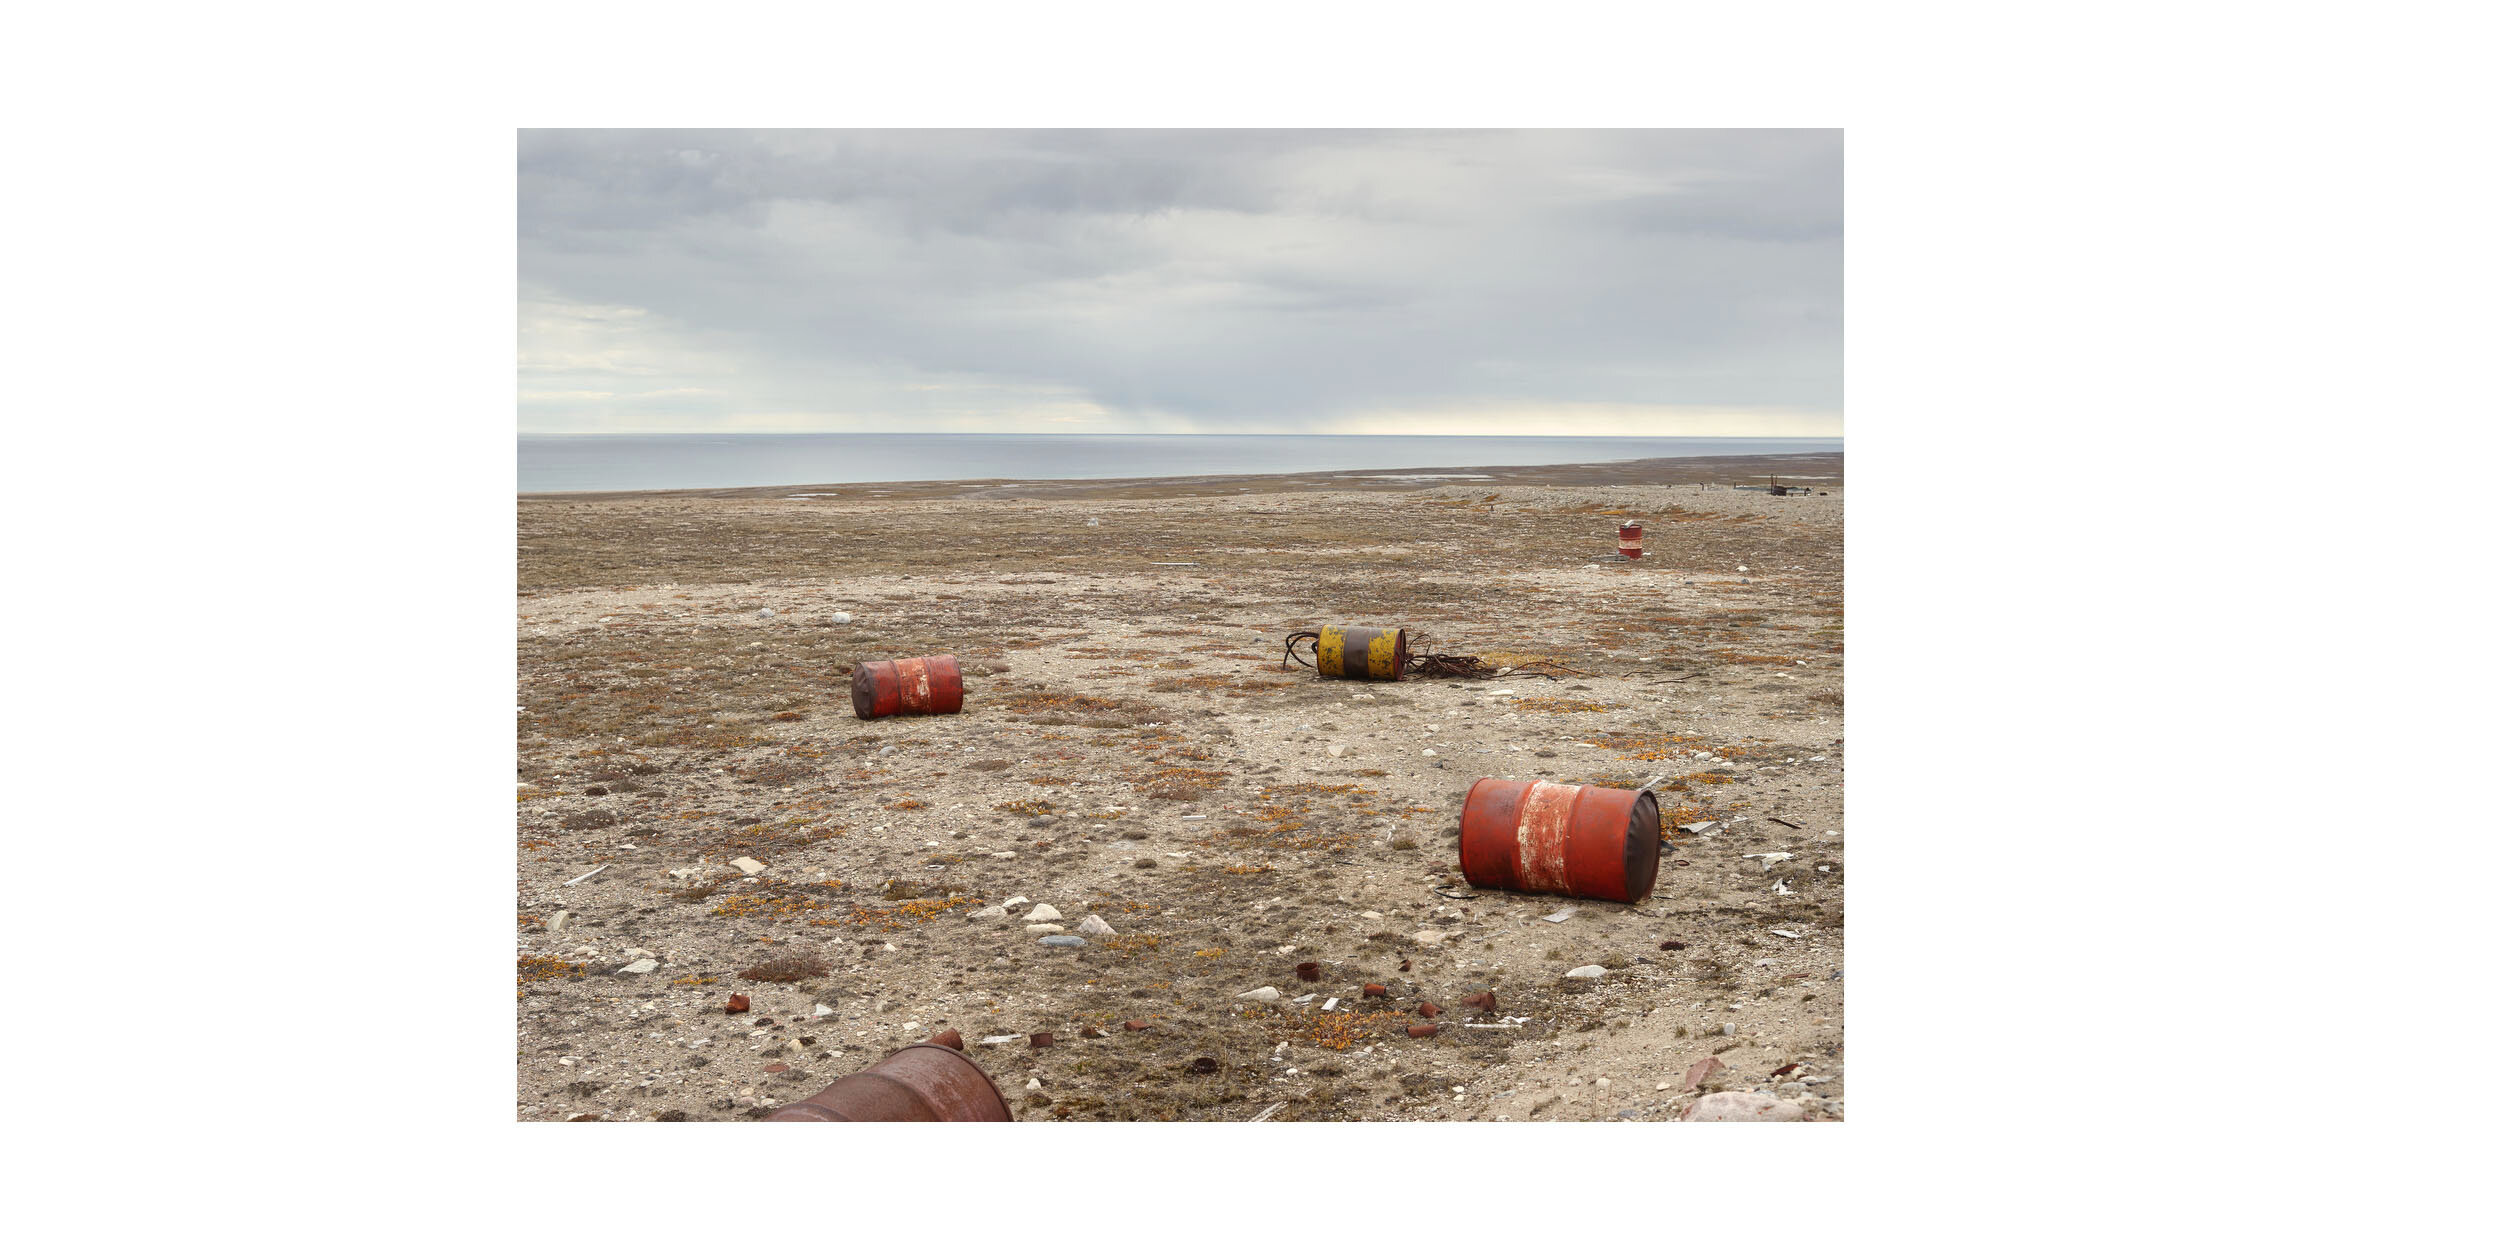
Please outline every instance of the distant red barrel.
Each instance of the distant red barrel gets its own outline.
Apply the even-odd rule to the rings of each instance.
[[[1462,813],[1460,860],[1465,879],[1476,886],[1630,903],[1648,897],[1654,886],[1660,858],[1660,813],[1651,792],[1485,777],[1471,786]]]
[[[841,1078],[807,1100],[783,1105],[765,1117],[765,1122],[1006,1122],[1015,1119],[1008,1104],[982,1069],[965,1055],[945,1045],[923,1042],[902,1048],[863,1071]]]
[[[1618,530],[1619,552],[1627,560],[1639,560],[1642,556],[1643,524],[1637,521],[1630,521],[1620,524]]]
[[[960,664],[952,654],[887,661],[863,661],[854,668],[851,679],[852,700],[857,717],[866,721],[897,715],[954,714],[962,709],[963,687]]]

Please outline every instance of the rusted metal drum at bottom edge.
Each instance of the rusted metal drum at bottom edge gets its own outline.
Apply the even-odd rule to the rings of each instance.
[[[1315,647],[1315,668],[1324,677],[1362,680],[1401,681],[1410,662],[1406,634],[1404,628],[1380,629],[1333,626],[1322,626]]]
[[[864,1070],[839,1079],[807,1100],[783,1105],[764,1117],[765,1122],[1008,1122],[1014,1119],[1011,1108],[981,1067],[959,1051],[941,1044],[925,1042],[906,1046]]]
[[[1660,855],[1660,813],[1651,792],[1484,777],[1471,786],[1463,807],[1460,852],[1462,872],[1473,886],[1631,903],[1648,897],[1655,885]]]
[[[934,656],[858,663],[851,674],[852,703],[859,719],[870,720],[899,715],[953,714],[961,710],[964,692],[960,664],[954,655]]]

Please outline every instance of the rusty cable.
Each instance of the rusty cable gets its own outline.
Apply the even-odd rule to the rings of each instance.
[[[1284,643],[1285,660],[1280,664],[1280,668],[1289,671],[1296,660],[1316,671],[1316,655],[1319,631],[1311,630],[1289,632]],[[1304,659],[1295,653],[1297,643],[1308,640],[1312,645],[1312,658]]]

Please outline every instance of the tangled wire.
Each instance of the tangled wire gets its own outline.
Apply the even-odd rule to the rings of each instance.
[[[1421,650],[1424,635],[1410,630],[1407,637],[1410,649],[1406,675],[1426,678],[1480,679],[1498,676],[1523,676],[1560,680],[1565,677],[1585,677],[1591,675],[1554,661],[1532,661],[1514,666],[1504,672],[1472,655],[1433,653]],[[1319,630],[1299,630],[1288,634],[1284,642],[1284,659],[1279,668],[1288,670],[1297,663],[1317,671],[1316,656]],[[1303,642],[1310,643],[1310,653],[1307,657],[1296,649]]]

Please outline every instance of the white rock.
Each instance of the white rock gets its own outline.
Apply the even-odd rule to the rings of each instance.
[[[968,918],[976,920],[984,920],[1004,918],[1008,913],[1004,905],[994,904],[969,914]]]
[[[832,623],[839,625],[846,625],[852,622],[853,618],[850,613],[838,611],[831,616]]]
[[[1023,896],[1019,895],[1006,900],[1000,905],[1011,908],[1027,903],[1030,900]]]
[[[1236,995],[1237,998],[1244,998],[1264,1002],[1274,1002],[1282,998],[1281,992],[1272,986],[1264,986],[1257,989]]]
[[[1768,1095],[1747,1091],[1728,1091],[1704,1096],[1685,1111],[1681,1119],[1690,1122],[1795,1122],[1804,1119],[1801,1107]]]
[[[1321,1006],[1320,1010],[1324,1012],[1332,1011],[1340,1000],[1335,997],[1331,997]]]
[[[1570,919],[1576,912],[1576,908],[1566,908],[1541,918],[1550,923],[1560,924]]]
[[[656,958],[658,952],[636,947],[629,947],[622,952],[622,957],[629,959]]]
[[[1420,945],[1429,947],[1439,945],[1451,935],[1441,931],[1430,929],[1424,929],[1416,931],[1412,936],[1414,941]]]
[[[740,857],[730,861],[731,866],[737,869],[744,875],[751,876],[760,874],[766,870],[766,865],[748,857]]]
[[[1033,921],[1055,921],[1063,918],[1062,913],[1048,903],[1034,907],[1027,915],[1027,919]]]
[[[711,869],[705,866],[693,866],[668,870],[668,875],[679,880],[691,880],[707,874]]]
[[[1028,934],[1037,934],[1041,935],[1058,934],[1065,932],[1064,926],[1044,923],[1046,924],[1029,924],[1024,927],[1024,931]]]
[[[831,1006],[820,1003],[815,1005],[811,1014],[813,1018],[820,1018],[835,1015],[835,1009]]]
[[[574,915],[568,910],[559,910],[548,923],[547,928],[549,932],[561,932]]]
[[[1606,969],[1598,965],[1585,965],[1570,970],[1564,975],[1569,978],[1580,979],[1596,979],[1605,975]]]
[[[1042,1087],[1042,1083],[1038,1077],[1028,1079],[1025,1088],[1029,1091],[1039,1091]]]
[[[1332,758],[1342,758],[1348,754],[1348,748],[1343,744],[1330,744],[1326,749],[1327,755]]]
[[[659,965],[656,959],[646,957],[629,964],[618,970],[623,974],[645,974],[655,971]]]
[[[764,618],[768,619],[775,616],[775,610],[769,607],[760,610],[758,614],[760,618]]]
[[[1077,926],[1075,931],[1079,934],[1091,937],[1106,937],[1116,935],[1114,928],[1097,915],[1090,915]]]
[[[1433,757],[1437,757],[1437,750],[1427,748],[1422,752],[1422,756],[1429,758]]]

